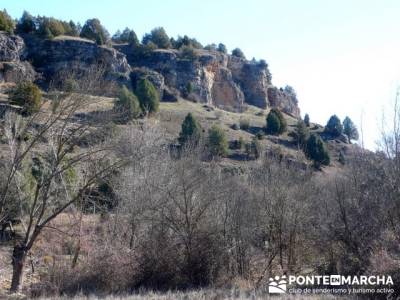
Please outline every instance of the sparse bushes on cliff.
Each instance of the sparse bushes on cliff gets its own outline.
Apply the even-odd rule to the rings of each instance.
[[[173,48],[178,49],[179,49],[185,46],[188,47],[196,49],[201,49],[203,48],[202,44],[195,39],[196,38],[191,38],[186,35],[182,36],[184,37],[178,36],[179,37],[175,40],[171,39],[172,41],[171,43]]]
[[[343,130],[343,127],[339,118],[336,115],[332,115],[328,121],[324,131],[329,134],[335,137],[336,137],[342,134]]]
[[[347,116],[346,117],[343,122],[343,133],[347,135],[349,139],[349,141],[353,139],[354,140],[358,140],[359,136],[359,134],[357,128],[351,119]]]
[[[12,33],[14,32],[15,24],[14,20],[10,17],[6,10],[5,9],[2,11],[0,11],[0,31],[4,31],[8,33]]]
[[[65,34],[65,30],[64,25],[61,21],[57,20],[54,18],[41,17],[40,19],[38,33],[42,36],[48,38],[52,38],[61,35]]]
[[[82,38],[86,38],[94,41],[99,45],[105,44],[109,39],[109,34],[107,30],[103,27],[98,19],[94,18],[95,19],[90,19],[86,21],[86,22],[82,28],[80,35]]]
[[[269,134],[281,134],[285,132],[287,128],[287,124],[285,119],[282,114],[278,109],[271,109],[271,110],[267,116],[266,121],[266,132]]]
[[[199,123],[191,113],[188,113],[183,122],[181,126],[181,132],[180,132],[178,140],[181,145],[183,145],[189,142],[190,143],[194,145],[196,145],[199,143],[201,136],[202,129]]]
[[[112,39],[113,42],[118,43],[128,43],[132,45],[139,45],[139,41],[135,32],[127,27],[122,31],[122,32],[118,30],[113,36]]]
[[[182,53],[182,57],[189,60],[194,61],[197,57],[197,55],[193,47],[189,46],[182,46],[180,49]]]
[[[22,106],[22,113],[29,115],[38,111],[39,111],[41,105],[42,99],[42,95],[40,90],[38,86],[31,82],[21,82],[13,89],[10,95],[10,103],[15,105]]]
[[[20,19],[17,24],[17,33],[25,33],[36,34],[41,37],[48,38],[53,38],[60,35],[79,36],[79,26],[72,21],[67,22],[51,17],[39,16],[35,17],[31,15],[25,11]]]
[[[148,44],[150,42],[154,43],[158,48],[166,49],[171,48],[171,42],[164,28],[162,27],[158,27],[153,29],[150,33],[145,34],[142,40],[143,45],[144,44]]]
[[[35,19],[31,14],[26,11],[24,11],[22,16],[18,22],[16,26],[17,32],[20,33],[32,33],[36,31],[36,28]]]
[[[307,127],[310,127],[310,118],[308,113],[306,113],[304,117],[304,122]]]
[[[120,90],[117,99],[115,103],[115,109],[118,116],[121,122],[127,122],[139,117],[141,113],[141,109],[140,106],[139,101],[135,94],[134,94],[125,87],[127,86],[123,86]]]
[[[159,101],[160,101],[158,92],[152,83],[148,80],[144,78],[138,81],[137,84],[135,92],[139,100],[140,106],[143,112],[152,113],[158,112],[159,106]]]
[[[226,54],[227,52],[227,48],[223,43],[219,43],[218,46],[217,50],[222,53]]]
[[[214,125],[209,129],[208,136],[208,145],[210,153],[213,157],[223,157],[227,155],[228,153],[228,142],[225,133],[222,128],[216,125]]]
[[[232,56],[238,57],[244,59],[246,58],[243,52],[240,48],[236,48],[232,50]]]
[[[328,152],[323,141],[322,140],[319,136],[315,134],[311,134],[307,142],[306,149],[306,154],[309,159],[313,160],[316,166],[318,167],[321,165],[329,165],[330,163],[330,157]]]

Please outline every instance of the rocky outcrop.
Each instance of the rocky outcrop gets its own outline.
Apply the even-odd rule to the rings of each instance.
[[[37,75],[30,63],[26,61],[14,61],[12,62],[0,62],[0,82],[4,81],[5,82],[11,82],[30,81],[34,81]]]
[[[197,50],[190,54],[174,50],[164,50],[160,49],[152,51],[138,57],[130,47],[126,46],[119,49],[127,55],[129,63],[133,66],[150,69],[157,72],[163,76],[165,85],[170,88],[178,90],[183,96],[192,100],[218,106],[224,108],[238,110],[242,108],[244,101],[244,97],[239,87],[234,81],[231,73],[227,66],[227,56],[217,52],[213,52]],[[155,77],[151,74],[150,78]]]
[[[229,57],[228,67],[232,72],[234,80],[238,82],[244,94],[246,103],[262,108],[266,108],[269,106],[268,99],[268,95],[267,91],[271,84],[271,76],[269,72],[267,64],[256,62],[250,62],[244,59],[233,56]]]
[[[286,113],[291,115],[295,117],[299,117],[300,115],[300,110],[298,106],[298,101],[296,96],[294,93],[286,91],[282,88],[278,89],[277,87],[272,86],[267,89],[269,105],[272,107],[275,107]]]
[[[159,77],[151,74],[149,69],[163,75],[165,87],[178,89],[183,97],[195,101],[217,106],[229,110],[241,111],[245,104],[251,104],[264,109],[268,107],[276,107],[296,117],[300,115],[296,97],[282,92],[272,85],[270,72],[265,61],[250,61],[216,51],[194,50],[193,52],[158,49],[153,51],[141,52],[127,45],[118,46],[118,50],[126,54],[129,64],[137,68],[146,68],[150,79]],[[161,80],[157,79],[156,83]]]
[[[31,35],[20,37],[0,33],[0,80],[15,81],[35,78],[35,70],[41,74],[41,82],[44,86],[56,78],[58,74],[65,71],[80,74],[92,67],[100,66],[105,72],[106,79],[130,86],[134,89],[137,81],[141,78],[145,77],[153,83],[160,94],[161,99],[168,101],[176,101],[179,95],[190,100],[216,106],[228,110],[241,111],[247,103],[262,108],[275,107],[296,117],[300,116],[296,95],[285,89],[279,89],[272,85],[270,72],[265,61],[252,61],[215,51],[185,49],[181,51],[173,49],[161,49],[151,50],[144,47],[134,47],[127,45],[120,45],[113,48],[97,45],[91,41],[79,38],[61,36],[52,40],[44,39]],[[23,60],[30,60],[35,68],[34,72],[29,63]]]
[[[15,35],[11,35],[4,32],[0,32],[0,61],[5,61],[9,62],[14,61],[19,61],[22,55],[25,46],[24,43],[23,39],[20,37]]]
[[[130,74],[131,82],[132,82],[132,86],[135,90],[137,82],[141,79],[145,78],[149,80],[156,88],[160,95],[160,99],[162,99],[164,92],[165,86],[164,81],[164,77],[159,73],[148,68],[142,67],[144,68],[133,68]]]
[[[66,71],[70,72],[75,71],[78,75],[81,70],[86,70],[94,66],[98,66],[104,68],[105,76],[110,80],[115,80],[121,83],[129,84],[129,74],[131,69],[126,59],[125,55],[112,48],[100,46],[91,41],[78,38],[64,37],[58,37],[52,40],[45,40],[32,37],[26,37],[25,41],[27,45],[27,56],[32,62],[37,71],[41,73],[46,83],[59,73]]]
[[[25,57],[25,46],[24,42],[22,38],[18,36],[9,34],[4,32],[0,32],[0,81],[11,82],[16,82],[20,81],[27,80],[33,81],[36,77],[36,73],[30,64],[26,61],[22,61]]]

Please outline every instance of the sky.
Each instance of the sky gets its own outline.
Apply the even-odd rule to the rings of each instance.
[[[265,59],[268,63],[273,77],[273,83],[278,86],[292,85],[296,90],[302,115],[309,113],[312,122],[325,124],[332,114],[336,114],[342,119],[347,115],[362,129],[366,148],[375,149],[375,143],[379,136],[382,112],[393,103],[400,79],[400,1],[396,0],[274,0],[167,0],[140,0],[88,0],[84,1],[72,0],[65,1],[49,0],[0,0],[0,8],[5,8],[12,17],[19,18],[25,9],[34,15],[44,15],[83,23],[90,18],[97,17],[112,35],[118,29],[133,28],[139,37],[155,27],[163,26],[169,35],[174,37],[186,34],[199,40],[203,45],[222,42],[231,50],[237,46],[243,50],[247,58]]]

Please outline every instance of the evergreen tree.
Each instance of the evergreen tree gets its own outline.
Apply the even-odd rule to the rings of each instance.
[[[141,78],[137,83],[136,88],[136,94],[139,100],[140,106],[143,112],[153,113],[158,112],[160,99],[159,98],[159,93],[151,82],[145,78]]]
[[[103,27],[98,19],[94,18],[95,19],[91,19],[87,20],[82,29],[80,35],[82,38],[86,38],[94,41],[99,45],[105,44],[109,39],[109,34],[105,28]]]
[[[69,28],[70,29],[66,30],[65,34],[71,36],[79,36],[80,32],[79,31],[78,25],[76,25],[72,20],[67,24],[69,24]]]
[[[228,142],[226,136],[224,132],[221,128],[216,125],[213,125],[209,131],[208,140],[208,144],[209,150],[211,155],[217,157],[222,157],[227,155],[228,151]]]
[[[135,46],[139,45],[139,41],[135,32],[132,30],[126,27],[122,32],[119,30],[113,35],[112,40],[117,43],[128,43]]]
[[[227,48],[224,44],[220,43],[219,42],[217,50],[222,53],[226,54],[227,52]]]
[[[38,86],[31,82],[21,82],[11,91],[10,98],[10,103],[15,105],[22,106],[22,113],[28,115],[39,111],[42,101],[42,94]]]
[[[30,14],[26,11],[24,11],[22,16],[20,20],[18,21],[17,26],[17,32],[20,33],[34,33],[36,30],[36,18],[35,18]]]
[[[127,86],[123,86],[120,90],[118,96],[118,97],[115,103],[115,107],[116,111],[122,122],[127,122],[139,117],[141,113],[141,110],[140,105],[138,99],[135,94],[128,90]]]
[[[296,127],[294,134],[295,136],[295,140],[297,144],[300,149],[305,149],[309,135],[309,131],[304,121],[300,120],[299,120]]]
[[[201,132],[202,130],[200,125],[196,119],[195,119],[191,113],[188,113],[183,122],[181,126],[181,131],[178,139],[180,144],[182,145],[188,142],[192,143],[195,145],[197,145],[201,137]]]
[[[279,134],[280,130],[280,122],[279,118],[275,113],[271,112],[267,115],[266,122],[266,132],[269,134]]]
[[[162,27],[158,27],[153,29],[150,33],[151,34],[145,34],[142,41],[143,44],[147,44],[150,42],[154,43],[158,48],[166,49],[171,48],[171,42],[164,28]]]
[[[310,118],[308,113],[306,113],[304,117],[304,122],[307,127],[310,127]]]
[[[14,32],[15,24],[14,20],[10,17],[6,10],[5,9],[2,11],[0,11],[0,31],[4,31],[11,34],[12,33]]]
[[[316,166],[318,167],[322,164],[323,165],[329,165],[330,163],[330,157],[328,152],[323,141],[322,140],[319,136],[315,134],[311,134],[311,135],[307,142],[306,154],[309,159],[313,160]]]
[[[284,133],[287,129],[287,124],[285,119],[282,114],[279,110],[274,108],[275,109],[271,109],[271,110],[267,116],[266,121],[266,130],[268,134],[280,134]]]
[[[234,48],[236,49],[232,50],[232,56],[238,57],[244,59],[246,58],[243,52],[240,48]]]
[[[343,133],[343,127],[339,118],[335,115],[334,115],[330,117],[325,128],[325,132],[326,132],[336,137]]]
[[[359,134],[357,128],[350,118],[347,115],[343,122],[343,133],[347,135],[350,141],[351,140],[358,140],[359,136]]]

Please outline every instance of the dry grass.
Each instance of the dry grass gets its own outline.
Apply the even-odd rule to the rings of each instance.
[[[65,300],[69,299],[76,300],[95,300],[99,299],[108,300],[248,300],[277,299],[287,300],[296,299],[298,300],[305,299],[317,300],[322,299],[345,299],[345,297],[335,297],[330,295],[322,296],[313,296],[315,295],[304,296],[298,295],[270,296],[266,294],[259,295],[253,292],[242,292],[234,290],[229,291],[215,290],[197,290],[199,291],[181,292],[174,292],[160,293],[150,292],[133,295],[129,295],[121,296],[115,295],[103,297],[91,296],[77,296],[73,298],[68,297],[48,298],[41,298],[37,300]]]

